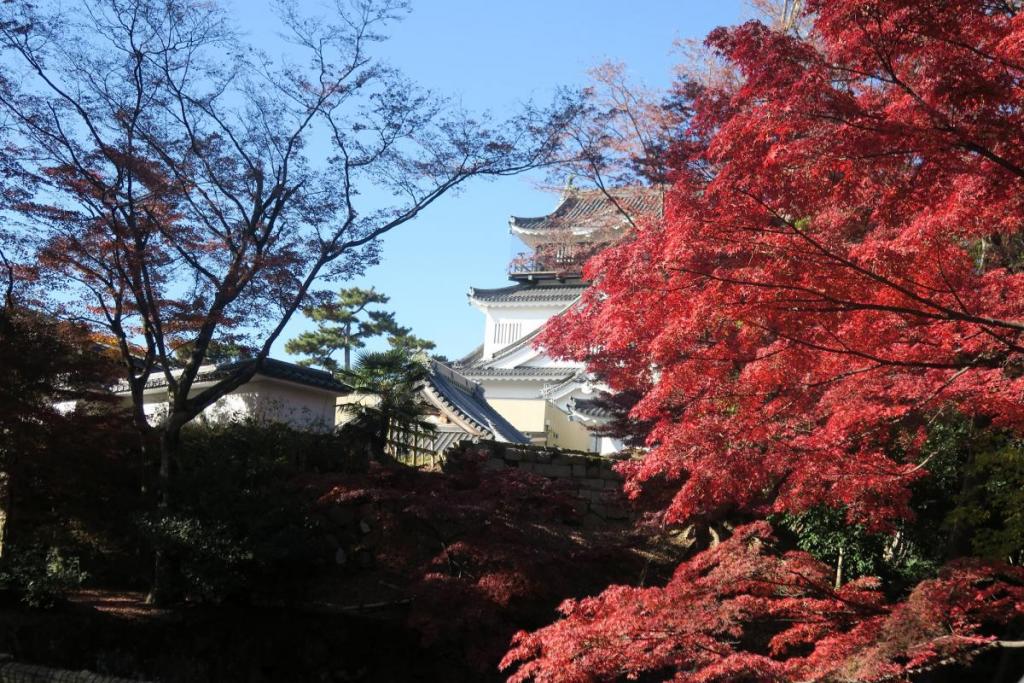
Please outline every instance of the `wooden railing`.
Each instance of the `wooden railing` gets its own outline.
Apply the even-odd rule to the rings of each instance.
[[[395,460],[402,463],[413,467],[434,468],[439,466],[443,455],[434,451],[435,432],[431,430],[404,429],[400,430],[392,429],[388,435],[386,453]]]

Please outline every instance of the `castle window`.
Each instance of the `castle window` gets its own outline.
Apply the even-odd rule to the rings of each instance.
[[[522,322],[500,322],[494,325],[494,334],[493,339],[494,343],[502,345],[509,344],[517,340],[521,336]]]

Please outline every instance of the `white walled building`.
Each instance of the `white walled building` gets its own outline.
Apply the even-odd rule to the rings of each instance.
[[[554,359],[533,345],[547,321],[576,303],[588,284],[582,278],[582,266],[593,253],[621,238],[638,216],[662,213],[662,191],[635,187],[604,191],[567,188],[553,214],[531,218],[511,217],[509,229],[531,249],[511,262],[509,276],[514,285],[492,289],[470,288],[469,303],[484,313],[484,343],[455,365],[462,375],[481,384],[490,404],[512,424],[536,443],[610,455],[622,447],[614,440],[592,434],[590,429],[601,424],[600,410],[578,410],[575,405],[588,406],[599,390],[581,364]]]
[[[279,422],[298,429],[313,431],[331,431],[335,426],[335,406],[340,397],[350,393],[350,388],[335,379],[330,372],[305,367],[283,361],[267,358],[250,381],[219,399],[201,413],[197,420],[213,422],[247,419],[253,419],[263,422]],[[147,384],[144,394],[144,409],[151,424],[158,422],[167,409],[166,396],[166,380],[161,373],[154,373]],[[253,361],[244,360],[217,366],[212,365],[201,367],[189,395],[195,395],[237,370],[239,366]],[[123,389],[117,392],[130,402],[127,390]]]

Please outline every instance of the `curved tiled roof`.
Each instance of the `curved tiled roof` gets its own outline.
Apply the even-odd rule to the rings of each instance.
[[[513,443],[529,443],[529,439],[503,417],[486,401],[482,387],[439,361],[431,359],[425,387],[430,394],[447,408],[455,412],[462,419],[478,429],[483,437]]]
[[[433,438],[431,450],[436,453],[443,453],[450,449],[467,440],[472,441],[477,438],[459,429],[442,429],[438,428],[433,434]]]
[[[571,406],[573,412],[585,417],[594,418],[609,418],[613,416],[611,409],[595,399],[587,399],[577,398],[572,401]]]
[[[513,231],[535,233],[582,228],[590,230],[610,229],[619,227],[626,222],[623,211],[633,218],[642,215],[661,215],[663,207],[663,193],[660,189],[643,187],[608,188],[607,193],[599,189],[571,189],[566,192],[555,211],[545,216],[535,217],[510,217],[509,223]]]
[[[468,367],[461,370],[464,376],[471,379],[506,379],[510,380],[523,379],[537,379],[561,382],[577,374],[577,370],[573,368],[556,368],[550,367],[544,368],[526,367],[504,368],[480,367]]]
[[[579,298],[583,291],[588,285],[578,280],[562,282],[542,281],[538,283],[522,283],[500,288],[487,289],[470,288],[469,299],[489,303],[518,304],[543,303],[570,303]]]
[[[338,380],[329,372],[271,358],[265,358],[255,374],[258,375],[291,382],[342,394],[349,393],[351,388]],[[255,360],[244,359],[237,361],[201,368],[195,379],[195,384],[220,380],[230,376],[239,370],[255,363]],[[168,384],[162,373],[153,375],[146,383],[146,388],[164,387]],[[123,390],[119,384],[118,391]]]

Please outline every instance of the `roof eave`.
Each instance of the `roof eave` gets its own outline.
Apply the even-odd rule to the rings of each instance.
[[[559,299],[540,299],[521,301],[493,301],[485,299],[471,299],[470,303],[477,307],[498,308],[541,307],[553,307],[570,305],[576,301],[579,297]]]

